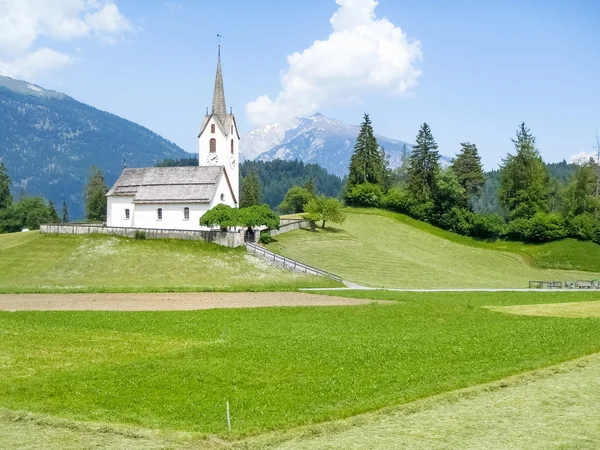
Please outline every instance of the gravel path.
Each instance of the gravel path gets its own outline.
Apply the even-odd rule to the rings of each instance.
[[[0,311],[49,310],[86,310],[109,311],[144,311],[177,310],[197,310],[219,308],[235,308],[289,306],[322,306],[355,305],[374,303],[374,300],[356,299],[292,292],[283,292],[245,293],[148,293],[130,294],[110,293],[88,294],[0,294]]]

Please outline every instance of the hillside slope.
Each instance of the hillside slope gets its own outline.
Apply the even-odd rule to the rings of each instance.
[[[45,292],[149,292],[208,291],[245,291],[294,290],[299,287],[314,286],[334,286],[338,284],[326,278],[307,276],[276,268],[253,256],[248,255],[243,248],[232,249],[197,241],[167,240],[138,240],[100,235],[42,235],[38,232],[0,235],[0,293]]]
[[[69,206],[71,218],[81,218],[83,214],[82,191],[91,165],[95,165],[103,171],[108,183],[112,184],[122,171],[124,163],[129,167],[139,167],[150,166],[166,158],[182,158],[190,155],[177,146],[142,126],[79,102],[61,93],[50,91],[26,82],[0,76],[0,159],[4,161],[13,182],[13,190],[18,198],[20,190],[29,195],[42,195],[59,205],[65,199]]]
[[[499,249],[489,249],[484,246],[467,245],[427,232],[420,228],[395,219],[392,214],[382,212],[350,210],[346,223],[336,229],[319,230],[315,233],[302,230],[279,236],[269,247],[273,251],[337,274],[348,280],[368,286],[392,288],[527,288],[529,280],[546,280],[561,281],[582,279],[588,280],[600,277],[600,273],[539,268],[532,264],[533,257]],[[549,259],[542,250],[539,257]],[[600,257],[600,245],[595,253]]]

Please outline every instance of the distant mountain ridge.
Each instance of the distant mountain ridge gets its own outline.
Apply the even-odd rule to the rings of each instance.
[[[64,94],[46,89],[28,82],[0,76],[0,160],[4,161],[13,184],[13,191],[17,197],[22,190],[28,195],[42,195],[58,204],[64,199],[68,204],[71,218],[83,218],[83,189],[87,179],[89,167],[94,164],[103,172],[109,186],[116,180],[126,163],[128,167],[146,167],[168,158],[174,159],[189,157],[189,154],[176,145],[144,127],[109,113],[79,102]]]
[[[347,174],[350,160],[359,131],[360,127],[346,124],[338,120],[329,118],[317,113],[309,117],[297,118],[286,122],[261,126],[252,130],[242,138],[240,146],[241,159],[263,161],[271,161],[277,159],[289,161],[295,160],[318,164],[326,169],[330,173],[341,177]],[[389,156],[390,166],[394,168],[400,166],[403,151],[405,147],[409,154],[412,150],[412,145],[403,141],[376,135],[379,145],[383,147]],[[442,157],[446,161],[450,160],[446,157]]]

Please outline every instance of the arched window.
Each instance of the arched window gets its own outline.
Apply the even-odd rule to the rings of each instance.
[[[220,197],[221,201],[224,201],[225,199],[225,194],[223,193],[221,193]]]
[[[189,207],[185,207],[184,210],[184,220],[189,220]]]
[[[211,133],[214,134],[215,132],[215,124],[211,124]]]
[[[234,154],[234,141],[235,140],[231,139],[231,154]]]
[[[233,130],[233,125],[231,125],[231,133],[232,135],[234,131]]]
[[[157,211],[157,220],[162,220],[163,213],[162,208],[158,208]]]
[[[125,219],[129,219],[130,217],[130,211],[129,209],[125,209]]]
[[[210,153],[215,153],[216,151],[216,140],[217,139],[213,138],[211,139],[210,140],[210,144],[209,149]]]

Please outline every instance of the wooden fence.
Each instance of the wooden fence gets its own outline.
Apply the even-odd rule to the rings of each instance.
[[[274,253],[258,245],[250,243],[246,243],[246,248],[248,252],[256,255],[266,260],[296,272],[321,276],[325,276],[339,282],[343,282],[343,279],[339,276],[326,271],[324,271],[294,260]]]

